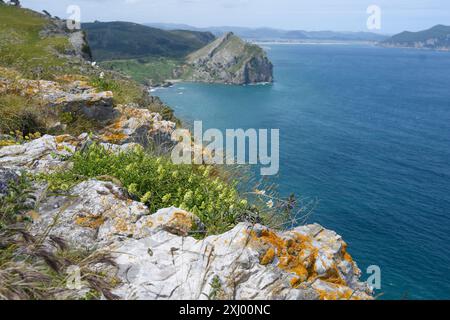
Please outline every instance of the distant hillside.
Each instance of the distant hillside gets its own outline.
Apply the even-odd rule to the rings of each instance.
[[[229,26],[217,27],[199,28],[187,25],[181,24],[150,23],[145,25],[166,30],[185,29],[195,31],[209,31],[217,36],[221,36],[227,32],[231,32],[244,39],[256,41],[281,41],[310,40],[322,40],[345,41],[371,41],[375,42],[382,41],[388,38],[388,36],[369,32],[344,32],[322,31],[287,30],[283,30],[271,28],[250,28]]]
[[[396,35],[380,43],[380,45],[388,47],[406,47],[427,49],[442,50],[450,50],[450,26],[438,25],[427,30],[416,32],[410,32],[406,31]]]
[[[256,45],[250,44],[244,41],[232,33],[228,33],[201,49],[191,54],[187,58],[187,63],[191,72],[184,76],[189,80],[196,81],[235,84],[247,84],[273,81],[273,66],[267,57],[263,49]]]
[[[128,22],[95,22],[93,23],[85,23],[81,26],[86,32],[93,56],[95,60],[101,61],[117,59],[129,59],[147,57],[151,56],[156,57],[182,58],[188,54],[199,49],[214,40],[215,36],[209,32],[202,32],[182,30],[178,30],[168,31]]]

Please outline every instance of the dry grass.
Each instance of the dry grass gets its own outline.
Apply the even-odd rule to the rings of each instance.
[[[0,300],[65,299],[96,299],[103,296],[107,299],[118,299],[110,290],[119,282],[115,277],[115,263],[107,252],[91,252],[72,248],[61,238],[49,235],[50,229],[43,234],[33,235],[29,232],[28,213],[33,207],[32,187],[23,178],[18,182],[10,183],[7,194],[0,197]],[[73,275],[67,271],[75,266],[79,271],[81,288],[72,288],[68,285]],[[99,271],[98,265],[104,266],[100,270],[108,270],[112,272]]]

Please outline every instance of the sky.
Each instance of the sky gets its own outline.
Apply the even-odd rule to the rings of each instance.
[[[68,18],[67,9],[70,5],[78,5],[81,10],[81,21],[86,22],[97,20],[102,21],[129,21],[139,23],[176,23],[187,24],[198,27],[221,26],[266,27],[295,30],[372,31],[387,34],[397,33],[405,30],[414,31],[427,29],[437,24],[443,24],[450,25],[450,0],[445,0],[22,0],[22,6],[40,11],[44,9],[62,18]],[[372,5],[380,7],[380,30],[368,30],[367,23],[369,16],[367,8]]]

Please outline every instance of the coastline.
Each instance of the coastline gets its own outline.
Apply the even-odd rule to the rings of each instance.
[[[370,41],[324,41],[316,40],[318,41],[311,40],[307,41],[253,41],[249,41],[254,44],[263,46],[266,45],[374,45],[378,42]]]

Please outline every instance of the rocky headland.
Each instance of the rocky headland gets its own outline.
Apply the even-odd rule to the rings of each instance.
[[[379,43],[380,46],[387,47],[414,48],[417,49],[424,49],[442,51],[450,51],[450,26],[438,25],[426,30],[417,32],[413,32],[405,31],[399,34],[393,36]]]
[[[269,83],[273,81],[273,66],[263,49],[256,45],[245,42],[234,34],[230,32],[217,39],[203,48],[187,56],[187,63],[190,68],[186,77],[187,80],[213,83],[242,84]]]

